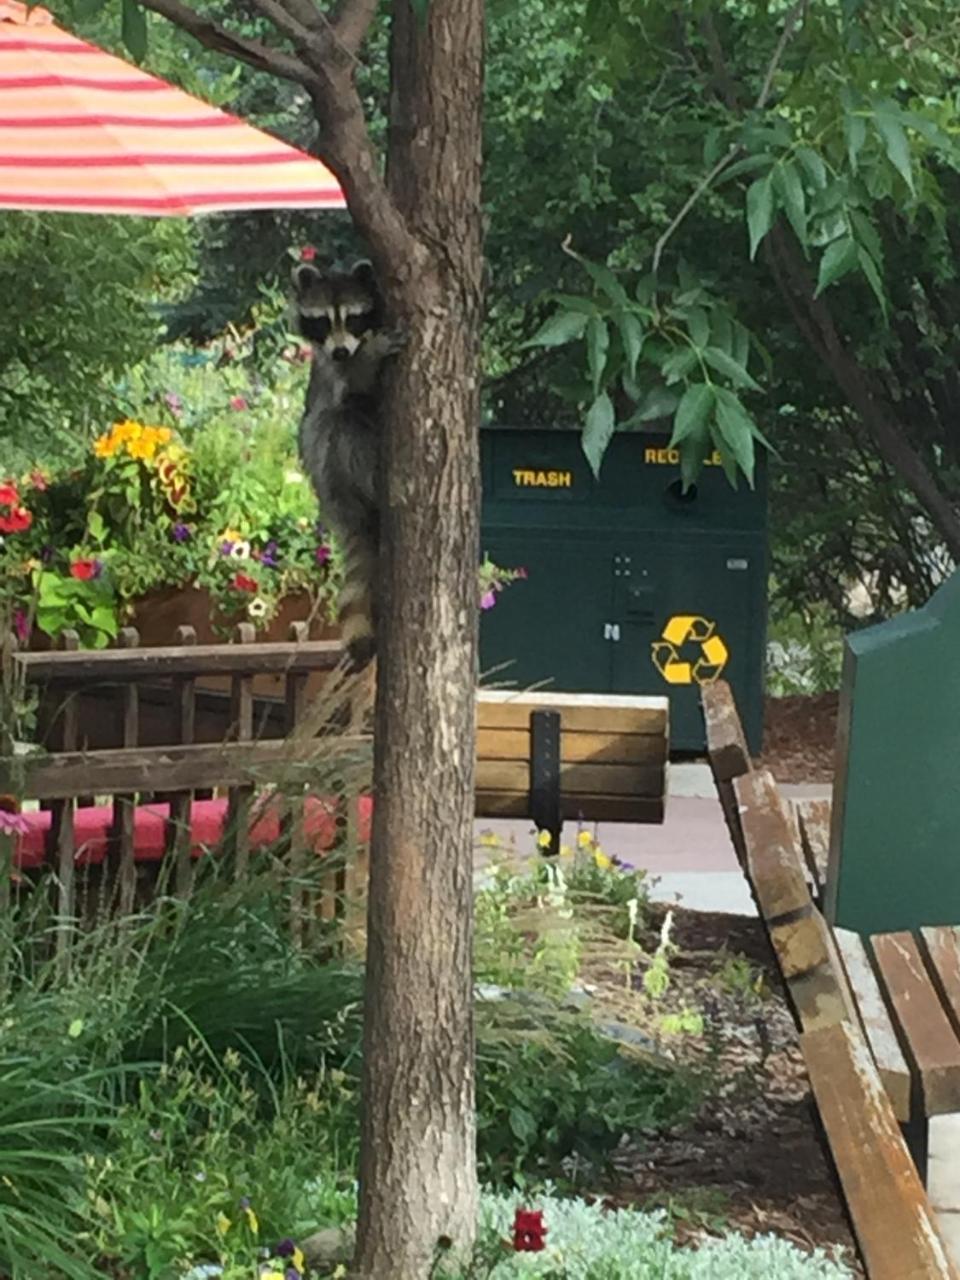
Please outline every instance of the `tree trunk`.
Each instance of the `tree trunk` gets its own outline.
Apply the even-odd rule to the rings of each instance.
[[[359,1222],[355,1271],[366,1280],[421,1280],[441,1246],[466,1254],[472,1245],[477,1211],[472,974],[472,883],[479,528],[479,334],[482,269],[480,174],[483,44],[483,0],[430,0],[422,24],[406,0],[395,0],[392,32],[389,188],[416,246],[410,260],[377,254],[390,301],[411,340],[392,377],[384,458],[374,782],[375,798],[369,895]]]

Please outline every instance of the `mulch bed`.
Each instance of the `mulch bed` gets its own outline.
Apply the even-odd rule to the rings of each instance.
[[[747,1235],[777,1233],[805,1249],[844,1247],[848,1266],[860,1276],[854,1242],[832,1166],[823,1146],[795,1028],[765,933],[756,919],[674,909],[673,938],[680,950],[671,963],[671,987],[661,1003],[648,1005],[649,1020],[621,1008],[619,1016],[655,1036],[658,1016],[685,1005],[703,1010],[709,1024],[705,1036],[673,1036],[659,1041],[680,1063],[709,1067],[721,1084],[710,1089],[698,1117],[670,1133],[637,1137],[617,1152],[615,1203],[682,1209],[675,1226],[680,1241],[695,1243],[705,1235],[734,1228]],[[586,972],[601,1001],[622,986],[622,975]],[[742,957],[759,980],[759,996],[743,980],[730,982],[731,957]],[[655,948],[665,908],[655,908],[643,948]]]
[[[834,756],[839,694],[832,692],[819,695],[767,698],[765,703],[763,749],[757,763],[771,771],[780,783],[832,783],[834,771]]]

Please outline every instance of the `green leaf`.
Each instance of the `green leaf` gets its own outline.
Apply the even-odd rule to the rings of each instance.
[[[558,306],[589,316],[600,314],[600,310],[593,299],[577,295],[561,294],[552,294],[549,299]]]
[[[124,44],[136,62],[142,62],[147,52],[148,34],[146,16],[144,11],[136,0],[122,0],[121,36]]]
[[[627,311],[618,313],[617,320],[620,335],[627,361],[627,368],[630,379],[635,377],[637,365],[641,353],[645,335],[642,325],[634,313]]]
[[[818,191],[826,187],[828,179],[827,169],[819,153],[808,147],[798,149],[797,156],[812,184]]]
[[[695,349],[689,346],[674,351],[661,363],[660,370],[667,385],[671,386],[685,378],[698,363],[698,355]]]
[[[858,266],[857,246],[849,235],[828,245],[821,259],[818,282],[815,297],[819,296],[825,289]]]
[[[884,144],[888,158],[903,178],[912,194],[916,194],[915,189],[910,144],[906,133],[892,104],[880,104],[875,109],[874,122]]]
[[[888,315],[887,302],[882,280],[875,261],[867,251],[861,247],[858,251],[858,263],[876,298],[886,319]]]
[[[859,155],[866,140],[867,132],[866,118],[862,113],[849,110],[845,113],[843,120],[848,159],[852,172],[857,173]]]
[[[529,1111],[522,1107],[515,1105],[510,1108],[509,1115],[509,1125],[516,1139],[522,1143],[526,1143],[537,1134],[538,1126],[537,1120]]]
[[[645,395],[638,405],[635,411],[623,426],[631,426],[653,421],[658,421],[671,416],[675,411],[679,401],[677,393],[663,386],[654,386]]]
[[[759,391],[760,387],[752,377],[744,366],[725,352],[715,347],[709,347],[703,353],[704,360],[713,368],[731,380],[736,385]]]
[[[697,348],[703,348],[709,343],[710,333],[710,323],[706,311],[701,308],[694,307],[689,310],[686,317],[687,326],[692,340]]]
[[[605,452],[615,428],[615,416],[612,402],[606,392],[602,392],[594,401],[587,415],[581,439],[581,446],[595,477],[599,478],[600,469]]]
[[[860,210],[850,210],[850,217],[853,230],[859,243],[867,252],[879,268],[882,265],[884,257],[882,241],[870,218]]]
[[[118,622],[114,609],[107,605],[98,605],[91,611],[90,624],[111,637],[115,637],[118,632]]]
[[[736,395],[724,389],[717,389],[715,404],[715,425],[721,441],[746,477],[752,488],[754,479],[755,457],[754,443],[755,425]]]
[[[606,322],[598,317],[594,317],[588,321],[586,334],[588,359],[594,394],[598,395],[606,366],[610,342],[610,337]]]
[[[99,542],[103,540],[106,530],[103,518],[99,512],[94,511],[89,514],[87,525],[87,529],[93,539]]]
[[[557,313],[546,321],[532,338],[522,344],[522,347],[556,347],[564,345],[581,337],[588,323],[588,317],[581,313],[567,311]]]
[[[574,255],[596,284],[616,306],[627,306],[630,300],[625,290],[611,270],[603,264],[595,263],[578,255]]]
[[[772,226],[774,215],[774,194],[771,174],[752,183],[746,194],[747,221],[750,241],[750,260],[754,260],[757,249]]]
[[[805,193],[800,175],[796,167],[784,161],[773,170],[773,181],[789,221],[801,245],[807,247],[807,214]]]
[[[84,1020],[78,1017],[72,1020],[68,1027],[68,1036],[73,1039],[77,1038],[82,1034],[84,1026]]]
[[[709,383],[697,383],[688,387],[681,399],[676,411],[670,446],[673,447],[690,437],[699,438],[705,436],[705,428],[714,404],[714,388]]]
[[[721,185],[725,182],[747,173],[757,172],[762,169],[770,170],[775,162],[775,157],[767,153],[749,155],[732,163],[722,171],[717,180],[716,185]]]

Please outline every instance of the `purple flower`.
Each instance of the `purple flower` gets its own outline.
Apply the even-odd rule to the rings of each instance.
[[[175,416],[180,416],[182,411],[183,403],[181,397],[177,394],[173,392],[166,392],[163,396],[164,401]]]
[[[54,546],[46,545],[41,548],[40,557],[42,563],[47,564],[51,561],[55,552]]]
[[[178,521],[173,526],[172,531],[172,535],[175,541],[181,544],[189,540],[191,536],[191,531],[188,525]]]
[[[613,860],[615,864],[620,870],[630,872],[635,871],[635,865],[628,861],[620,859],[615,857]]]
[[[271,540],[265,545],[260,554],[260,563],[269,568],[275,568],[279,565],[278,546],[276,540]]]
[[[315,557],[318,564],[322,566],[326,564],[330,561],[332,554],[331,548],[326,544],[322,544],[316,548]]]
[[[526,580],[528,576],[527,568],[523,567],[518,567],[515,571],[516,578],[520,580]]]
[[[224,540],[220,546],[220,555],[225,557],[230,555],[235,544],[230,540]]]
[[[29,823],[24,815],[17,813],[10,813],[4,810],[0,810],[0,835],[10,836],[15,835],[26,835],[29,831]]]
[[[481,595],[480,606],[481,610],[488,610],[495,606],[496,602],[496,596],[494,590],[488,590]]]
[[[285,1238],[278,1243],[273,1252],[278,1257],[291,1257],[296,1250],[297,1246],[294,1240],[290,1238]]]
[[[18,640],[22,643],[26,643],[30,635],[30,625],[28,616],[25,610],[19,606],[14,609],[13,616],[13,628]]]
[[[243,1195],[239,1202],[239,1206],[242,1210],[246,1210],[250,1208],[251,1202],[249,1197]]]
[[[295,1267],[291,1266],[286,1269],[284,1273],[284,1280],[302,1280],[301,1272]]]

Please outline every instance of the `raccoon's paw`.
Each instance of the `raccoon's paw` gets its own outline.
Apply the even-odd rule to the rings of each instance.
[[[408,341],[408,334],[401,326],[394,326],[377,334],[375,339],[379,352],[383,358],[398,354],[404,349]]]
[[[347,674],[352,675],[359,674],[368,666],[374,658],[376,653],[376,646],[375,639],[372,635],[366,634],[348,642],[344,662],[344,667]]]

